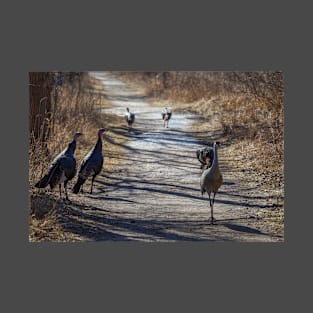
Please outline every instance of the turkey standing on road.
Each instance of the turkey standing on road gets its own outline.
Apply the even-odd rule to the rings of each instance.
[[[168,128],[169,120],[171,119],[172,113],[169,109],[168,111],[168,108],[165,108],[161,114],[162,116],[162,118],[164,122],[164,128],[166,124],[166,128]]]
[[[101,171],[103,165],[102,142],[103,136],[106,130],[105,128],[100,128],[98,131],[98,138],[97,142],[95,146],[85,157],[80,167],[77,181],[73,188],[73,193],[77,194],[82,186],[88,178],[88,177],[92,176],[91,188],[90,192],[92,195],[93,183],[95,178]]]
[[[131,129],[133,122],[134,124],[135,118],[135,114],[129,111],[129,108],[126,108],[125,119],[128,124],[129,128],[129,130]]]
[[[208,169],[205,170],[202,174],[200,180],[200,185],[202,196],[206,192],[208,193],[211,211],[211,217],[210,219],[212,225],[214,221],[215,220],[213,216],[213,207],[215,196],[218,190],[222,184],[223,182],[222,176],[219,169],[218,161],[217,148],[221,144],[217,141],[215,141],[213,147],[214,153],[214,157],[212,166]],[[213,191],[213,197],[211,200],[211,194]]]
[[[205,147],[196,151],[197,158],[201,164],[200,169],[202,169],[205,167],[207,169],[212,166],[214,155],[213,149],[209,147]]]
[[[68,201],[67,186],[67,182],[73,179],[76,173],[76,162],[74,154],[76,147],[76,142],[82,135],[82,133],[78,132],[74,134],[73,142],[69,143],[68,147],[64,150],[57,156],[55,158],[50,165],[48,173],[38,182],[35,185],[35,187],[40,188],[45,188],[49,183],[51,190],[57,185],[59,185],[60,196],[61,198],[61,185],[64,181],[64,186],[66,198]]]

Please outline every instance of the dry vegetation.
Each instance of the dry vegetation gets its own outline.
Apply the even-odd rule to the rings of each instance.
[[[273,227],[283,231],[284,216],[283,212],[284,190],[284,130],[283,77],[282,72],[148,72],[115,72],[114,74],[138,86],[145,86],[145,94],[150,97],[152,103],[162,101],[164,105],[170,106],[177,111],[193,112],[199,116],[199,120],[194,125],[194,131],[205,143],[218,139],[223,141],[226,147],[223,152],[230,171],[234,172],[246,182],[253,182],[258,190],[266,194],[273,203],[273,209],[264,216],[270,223],[274,223]]]
[[[95,143],[97,139],[97,129],[101,127],[110,128],[102,147],[105,152],[105,162],[104,167],[106,171],[112,171],[120,159],[115,157],[121,149],[121,145],[126,140],[124,122],[121,117],[109,114],[100,114],[100,110],[112,105],[106,98],[100,83],[86,73],[81,73],[70,80],[65,74],[64,82],[60,85],[53,85],[51,92],[51,114],[46,114],[45,123],[48,127],[48,131],[40,128],[36,138],[34,131],[30,133],[29,144],[29,186],[30,202],[29,241],[63,241],[80,240],[74,235],[63,230],[62,223],[64,216],[64,207],[59,198],[57,191],[41,190],[34,188],[34,184],[43,176],[53,158],[64,149],[71,140],[75,132],[79,131],[84,133],[83,139],[78,143],[75,154],[78,166],[86,154]],[[75,179],[69,183],[68,188],[70,190]]]

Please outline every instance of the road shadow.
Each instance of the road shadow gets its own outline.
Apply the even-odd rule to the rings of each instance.
[[[234,231],[247,233],[260,235],[264,235],[268,236],[268,235],[264,233],[257,229],[246,226],[234,224],[228,223],[222,223],[220,224]]]
[[[98,181],[98,184],[103,185],[103,187],[99,187],[106,191],[110,188],[110,192],[123,191],[121,190],[132,192],[137,191],[148,192],[155,195],[160,194],[175,196],[183,199],[186,198],[209,202],[207,194],[201,196],[200,189],[196,189],[191,187],[172,184],[155,181],[147,181],[143,180],[120,177],[114,177],[110,176],[110,178],[103,181]],[[249,198],[245,197],[245,199],[249,199],[249,202],[237,200],[232,200],[222,199],[218,198],[219,192],[215,199],[215,203],[224,204],[241,207],[257,208],[268,209],[274,206],[271,204],[258,204],[253,201],[258,199],[258,197],[253,197],[253,196]],[[233,195],[225,191],[219,193],[224,196]]]
[[[110,209],[104,210],[100,208],[87,208],[87,212],[80,209],[82,208],[66,208],[69,215],[62,227],[67,231],[75,234],[92,241],[177,241],[190,241],[194,242],[211,241],[237,241],[236,236],[232,238],[229,232],[224,233],[222,226],[232,231],[256,235],[271,236],[255,228],[222,221],[218,220],[215,225],[211,225],[209,221],[205,222],[201,220],[164,220],[148,219],[126,218],[116,215],[115,216],[110,213]],[[212,229],[212,232],[205,232],[199,235],[200,229]],[[196,233],[186,233],[193,229]],[[95,211],[101,212],[101,214],[94,215]],[[125,215],[131,212],[124,212]]]
[[[69,207],[65,210],[67,214],[66,221],[61,224],[65,231],[75,234],[92,241],[182,241],[190,241],[194,242],[213,241],[231,241],[236,240],[230,238],[223,233],[218,225],[211,225],[202,221],[192,220],[166,220],[146,219],[128,218],[110,214],[110,209],[104,210],[100,208],[88,207],[84,211],[79,207]],[[190,232],[193,227],[198,232],[203,226],[212,227],[212,234],[204,233],[202,234]],[[125,212],[122,214],[128,214],[131,212]],[[95,214],[96,210],[99,213]],[[218,228],[220,231],[216,231]]]

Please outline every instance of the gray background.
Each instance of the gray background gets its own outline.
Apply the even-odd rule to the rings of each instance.
[[[112,312],[207,312],[213,309],[220,311],[262,312],[286,309],[302,312],[307,305],[309,289],[304,287],[307,280],[312,280],[312,258],[308,253],[312,248],[311,223],[312,205],[304,203],[311,191],[309,154],[306,149],[312,142],[304,138],[309,129],[311,115],[305,113],[305,108],[311,105],[311,87],[312,49],[308,44],[312,39],[311,9],[302,0],[291,6],[283,1],[220,1],[216,2],[194,1],[168,1],[162,5],[156,1],[105,1],[100,5],[95,1],[48,1],[30,1],[20,4],[13,1],[1,2],[1,135],[2,139],[1,168],[1,229],[2,233],[1,270],[1,311],[61,312],[66,311],[92,312],[96,310]],[[285,135],[286,202],[285,243],[275,244],[204,243],[153,244],[110,242],[61,244],[28,242],[28,140],[28,72],[51,70],[114,70],[283,70],[285,75],[286,102]]]

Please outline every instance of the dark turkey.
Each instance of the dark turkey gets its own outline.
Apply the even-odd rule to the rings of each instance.
[[[101,171],[103,164],[102,143],[103,136],[106,130],[105,128],[100,128],[98,131],[98,138],[97,142],[95,146],[85,157],[80,167],[77,181],[73,188],[73,191],[76,195],[80,189],[88,178],[88,177],[92,176],[91,188],[90,193],[92,194],[93,187],[93,183],[96,177]]]
[[[163,121],[164,121],[164,126],[165,128],[165,124],[168,129],[168,125],[170,118],[171,120],[172,112],[166,108],[165,109],[162,113],[161,113]]]
[[[129,128],[129,131],[131,127],[135,120],[135,114],[129,111],[129,108],[126,108],[125,119],[128,124]]]
[[[66,198],[68,201],[67,187],[67,183],[72,179],[73,179],[76,173],[76,160],[74,154],[76,147],[76,142],[83,134],[78,132],[74,134],[73,142],[69,143],[68,147],[55,157],[50,166],[48,172],[40,181],[35,184],[35,187],[40,188],[44,188],[50,184],[51,191],[57,185],[59,185],[60,196],[61,198],[61,184],[64,183],[64,186]]]
[[[197,158],[201,164],[200,169],[203,169],[205,166],[207,170],[209,168],[212,166],[212,165],[214,157],[214,153],[213,149],[209,147],[205,147],[196,151]]]

